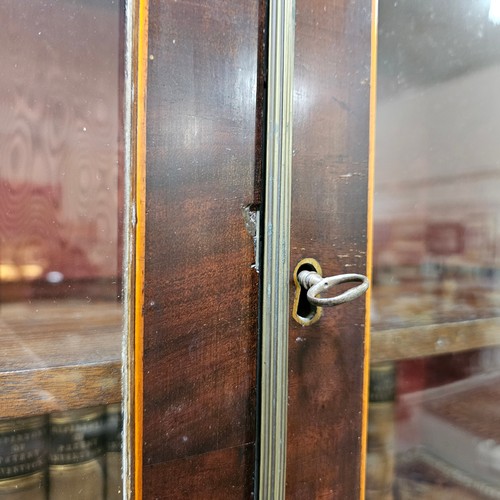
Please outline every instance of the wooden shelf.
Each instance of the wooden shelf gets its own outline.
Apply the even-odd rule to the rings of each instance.
[[[117,402],[121,400],[121,372],[122,306],[114,302],[89,303],[80,301],[34,302],[30,304],[1,304],[0,309],[0,335],[2,343],[0,354],[0,418],[10,418],[40,414],[63,410]]]
[[[381,331],[371,331],[371,362],[377,362],[425,357],[495,346],[500,345],[500,318],[489,318],[466,321],[418,326]]]
[[[494,286],[476,286],[465,283],[458,285],[454,283],[414,283],[374,286],[373,293],[371,336],[371,361],[376,362],[407,359],[445,354],[500,345],[500,294]]]

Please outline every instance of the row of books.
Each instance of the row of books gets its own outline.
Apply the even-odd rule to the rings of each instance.
[[[0,420],[0,500],[7,500],[108,500],[121,499],[121,450],[122,420],[120,404],[108,405],[16,419]]]

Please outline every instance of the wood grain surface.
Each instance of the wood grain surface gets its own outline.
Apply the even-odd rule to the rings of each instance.
[[[252,489],[252,468],[232,465],[223,459],[211,462],[213,481],[205,483],[205,471],[191,467],[198,455],[252,443],[255,439],[257,308],[258,274],[252,267],[255,261],[252,236],[246,230],[242,209],[255,203],[257,147],[260,131],[256,126],[263,108],[257,105],[257,87],[259,39],[259,1],[217,1],[208,4],[200,1],[152,0],[149,5],[149,36],[146,183],[146,252],[144,306],[144,485],[150,498],[164,496],[163,483],[182,477],[184,498],[215,498]],[[235,491],[224,486],[217,494],[213,487],[229,475]]]
[[[365,274],[367,209],[366,201],[368,160],[371,6],[369,1],[350,2],[342,0],[327,2],[323,0],[305,1],[297,0],[294,119],[291,269],[303,258],[315,258],[320,264],[326,276],[353,272]],[[296,499],[317,498],[354,499],[360,496],[361,424],[363,379],[364,325],[364,298],[325,311],[320,321],[309,327],[303,327],[292,321],[290,332],[287,497]]]
[[[225,498],[251,499],[253,495],[253,485],[251,481],[242,482],[241,477],[251,477],[253,473],[254,459],[254,450],[253,445],[248,445],[214,451],[208,453],[145,467],[144,474],[144,497],[149,498],[174,500],[189,499],[218,500]]]
[[[21,371],[0,372],[0,383],[2,390],[0,396],[1,418],[9,418],[31,416],[55,412],[121,402],[121,361],[105,363],[84,365],[63,366]]]
[[[121,401],[121,369],[122,305],[112,302],[91,304],[79,301],[55,303],[51,301],[28,304],[3,304],[0,308],[0,336],[2,340],[2,348],[0,354],[0,418],[7,418],[33,415]]]

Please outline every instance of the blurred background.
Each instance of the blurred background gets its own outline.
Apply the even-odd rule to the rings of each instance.
[[[404,498],[500,498],[500,231],[500,5],[495,1],[451,0],[379,0],[378,64],[375,180],[371,374],[367,498],[377,499]]]

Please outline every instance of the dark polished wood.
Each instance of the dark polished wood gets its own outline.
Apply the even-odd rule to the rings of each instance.
[[[255,441],[256,367],[258,274],[252,267],[255,261],[253,239],[246,229],[243,209],[258,202],[259,147],[261,104],[257,106],[257,86],[260,18],[259,1],[153,1],[149,5],[146,189],[146,256],[144,302],[144,438],[143,454],[145,498],[220,498],[252,491],[252,456],[236,448]],[[166,484],[176,489],[166,493]]]
[[[199,1],[150,1],[147,120],[146,217],[146,259],[144,299],[144,414],[143,479],[145,498],[249,498],[253,490],[253,447],[255,435],[258,275],[252,267],[255,259],[252,237],[246,231],[242,209],[260,203],[260,169],[262,101],[265,82],[262,25],[265,10],[258,2]],[[292,267],[303,257],[314,257],[328,274],[365,271],[366,238],[371,4],[365,0],[356,4],[340,1],[329,4],[318,1],[297,3],[293,209],[292,216]],[[289,498],[356,498],[360,492],[361,425],[364,345],[364,299],[324,312],[323,318],[312,328],[291,324],[287,494]]]
[[[214,500],[239,498],[240,499],[248,499],[252,497],[253,485],[250,481],[242,482],[241,477],[251,477],[253,473],[254,461],[254,449],[253,445],[242,446],[215,451],[200,455],[145,467],[144,472],[144,498],[149,498],[175,500],[193,499]]]
[[[297,0],[294,119],[294,145],[292,209],[291,260],[292,270],[301,258],[314,258],[321,264],[325,276],[353,272],[365,274],[367,210],[366,199],[368,164],[371,4],[368,0],[356,2],[341,0],[330,2]],[[360,497],[362,395],[364,364],[364,298],[353,302],[324,310],[322,318],[312,326],[303,327],[292,320],[290,329],[288,443],[287,464],[287,497],[297,499],[321,498],[352,499]]]

